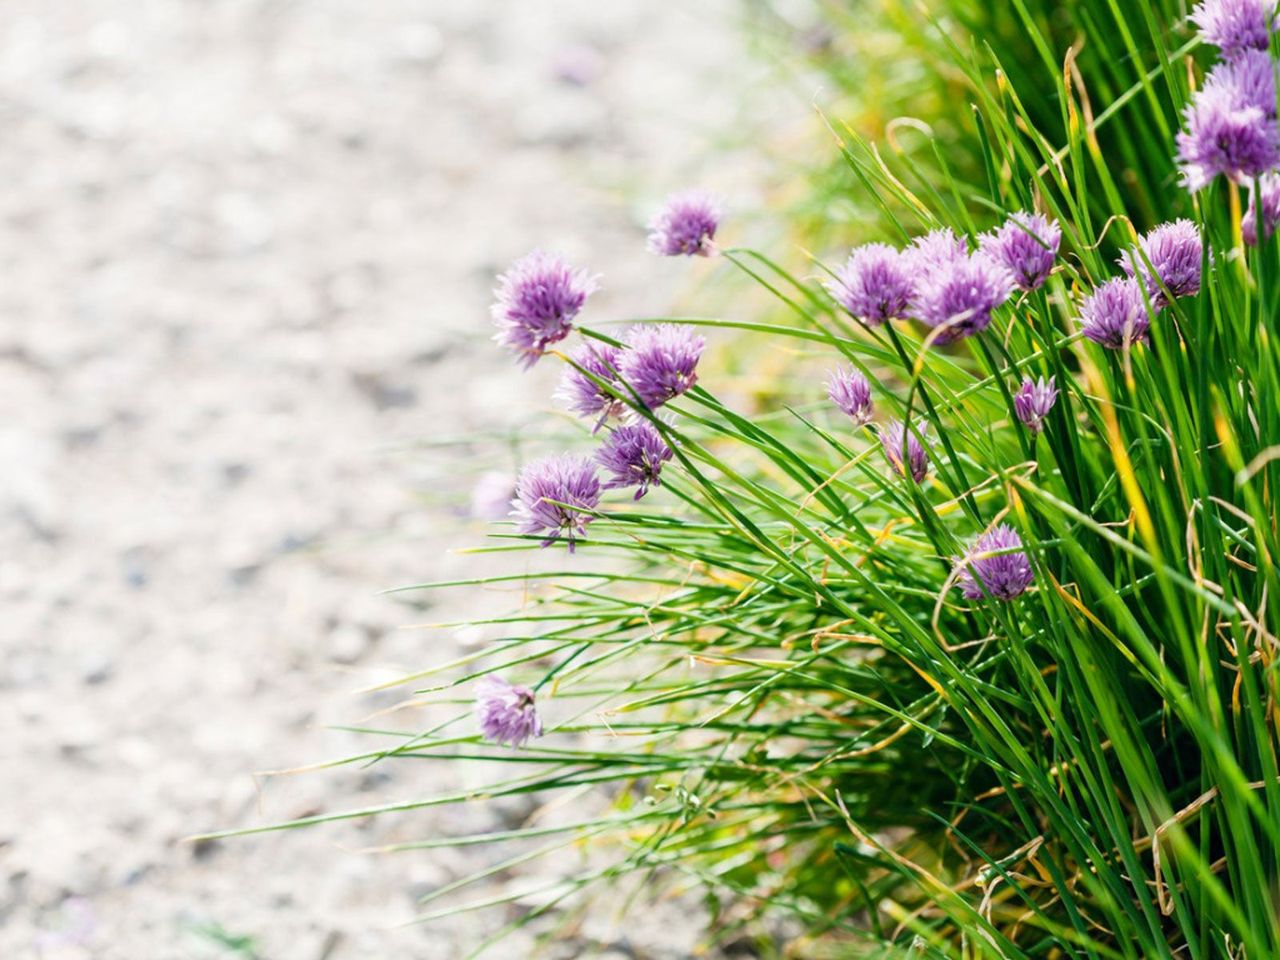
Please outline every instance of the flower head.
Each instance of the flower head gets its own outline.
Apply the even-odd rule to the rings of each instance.
[[[872,401],[870,384],[862,374],[849,368],[840,367],[831,372],[827,385],[829,398],[836,406],[854,421],[855,426],[860,426],[870,421],[872,413]]]
[[[1219,48],[1229,56],[1248,49],[1266,50],[1269,44],[1269,34],[1274,25],[1275,0],[1203,0],[1190,15],[1206,42]]]
[[[648,246],[651,252],[667,256],[708,256],[713,248],[713,241],[721,215],[721,209],[714,197],[702,190],[689,190],[671,195],[660,212],[651,220]]]
[[[1055,378],[1051,376],[1047,381],[1043,378],[1035,381],[1028,377],[1024,378],[1018,391],[1014,396],[1014,406],[1017,417],[1033,434],[1038,433],[1043,429],[1043,422],[1054,405],[1058,396],[1058,391],[1055,384]]]
[[[526,368],[538,360],[549,346],[565,338],[573,328],[573,321],[582,308],[588,296],[598,288],[596,279],[583,270],[575,270],[559,257],[539,250],[519,259],[499,278],[491,311],[497,330],[494,339],[517,354]]]
[[[568,455],[542,458],[525,466],[518,477],[512,515],[518,521],[520,533],[529,534],[547,533],[543,546],[548,546],[562,535],[566,536],[570,552],[574,549],[576,536],[584,536],[587,526],[593,518],[590,512],[598,505],[601,489],[594,465],[590,459]]]
[[[938,263],[920,282],[913,305],[913,315],[938,332],[936,342],[949,343],[980,332],[989,325],[992,311],[1005,302],[1012,291],[1013,277],[1004,267],[982,254]]]
[[[1012,275],[1017,286],[1026,291],[1038,289],[1046,281],[1053,266],[1061,241],[1061,230],[1058,224],[1037,213],[1016,212],[1009,217],[1001,227],[981,238],[980,249],[990,259],[1000,264]]]
[[[1184,181],[1188,189],[1198,192],[1220,174],[1237,182],[1260,175],[1280,164],[1280,130],[1275,119],[1262,109],[1243,100],[1235,88],[1224,85],[1199,91],[1185,110],[1186,129],[1177,135],[1178,153]]]
[[[1138,341],[1145,341],[1148,336],[1150,322],[1140,285],[1132,278],[1114,278],[1098,287],[1081,305],[1082,331],[1086,337],[1109,349],[1123,349]]]
[[[705,346],[705,339],[687,326],[676,324],[657,324],[632,327],[627,336],[627,349],[621,354],[619,370],[623,379],[648,409],[653,410],[690,389],[696,382],[696,367]]]
[[[969,251],[966,242],[955,234],[950,228],[941,228],[916,238],[903,254],[913,274],[927,273],[940,265],[967,258]]]
[[[625,403],[607,392],[583,372],[585,370],[603,382],[618,387],[620,393],[624,393],[618,380],[618,370],[621,352],[618,348],[602,343],[584,343],[570,355],[575,366],[567,366],[555,394],[578,416],[598,418],[593,433],[611,416],[620,416],[625,410]]]
[[[531,739],[542,735],[543,729],[536,708],[534,692],[527,687],[514,685],[493,675],[486,675],[476,685],[476,710],[483,736],[491,742],[516,747],[521,746]]]
[[[1008,601],[1021,594],[1032,584],[1034,577],[1030,562],[1018,533],[1009,525],[1001,524],[979,538],[970,548],[956,581],[966,599],[979,600],[988,596],[1000,600]]]
[[[1201,235],[1193,221],[1180,219],[1156,227],[1139,240],[1138,248],[1132,248],[1121,257],[1120,264],[1127,276],[1141,278],[1154,305],[1163,307],[1166,302],[1165,290],[1175,298],[1195,295],[1199,290],[1201,282],[1203,247]]]
[[[880,431],[880,440],[885,458],[897,473],[905,477],[909,476],[917,483],[923,482],[929,470],[929,459],[927,451],[920,438],[925,434],[923,428],[908,429],[901,421],[894,420],[885,424]]]
[[[1266,117],[1275,118],[1277,114],[1275,63],[1267,51],[1250,49],[1242,52],[1232,59],[1219,62],[1206,77],[1203,89],[1236,103],[1241,107],[1257,107]]]
[[[826,285],[833,298],[852,316],[872,325],[877,325],[905,315],[914,291],[909,262],[905,255],[887,244],[873,243],[854,249],[847,262]]]
[[[610,489],[637,486],[636,501],[645,495],[650,485],[658,486],[663,463],[672,459],[673,451],[658,431],[650,422],[642,420],[620,426],[613,430],[596,454],[596,459],[611,476],[605,486]]]
[[[1262,218],[1262,238],[1269,237],[1280,222],[1280,175],[1269,173],[1259,178]],[[1242,221],[1242,232],[1244,240],[1251,245],[1257,245],[1259,241],[1258,218],[1258,198],[1251,189],[1248,209]]]

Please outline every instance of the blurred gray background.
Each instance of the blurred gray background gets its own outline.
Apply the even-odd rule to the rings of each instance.
[[[358,847],[518,824],[522,811],[491,805],[193,846],[188,834],[430,795],[459,786],[465,770],[397,764],[269,779],[253,772],[331,759],[363,746],[325,725],[359,720],[395,701],[352,691],[457,654],[468,635],[406,628],[413,616],[377,591],[463,571],[451,547],[477,542],[484,528],[465,516],[471,488],[482,469],[514,466],[491,446],[439,448],[419,442],[498,433],[549,408],[553,369],[522,374],[488,342],[491,277],[515,257],[543,244],[605,275],[591,314],[604,320],[660,314],[709,267],[645,255],[643,222],[667,190],[702,184],[747,208],[759,189],[750,141],[783,99],[748,56],[733,0],[674,3],[631,0],[0,0],[0,770],[0,958],[279,958],[458,957],[511,912],[410,926],[416,899],[475,865],[456,851],[363,856]],[[643,912],[644,922],[601,917],[549,955],[686,957],[697,939],[697,916]],[[431,620],[485,610],[483,593],[442,597]],[[492,956],[528,956],[527,937],[493,951]],[[492,895],[522,878],[502,875],[477,895]]]

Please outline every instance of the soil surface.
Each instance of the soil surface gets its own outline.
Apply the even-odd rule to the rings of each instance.
[[[262,779],[254,772],[318,762],[368,747],[332,724],[364,722],[403,695],[354,692],[474,648],[468,631],[412,629],[412,620],[460,618],[490,609],[490,595],[458,590],[420,615],[378,592],[396,585],[482,572],[491,561],[461,558],[449,548],[478,542],[485,528],[467,516],[472,487],[487,469],[511,473],[518,457],[495,438],[547,414],[555,373],[548,364],[524,375],[488,341],[491,278],[513,258],[542,245],[604,274],[592,311],[603,320],[659,315],[710,265],[647,256],[642,224],[665,191],[699,183],[751,204],[751,164],[724,151],[761,120],[760,98],[743,121],[750,63],[732,0],[686,4],[617,0],[0,0],[0,407],[0,769],[0,957],[120,960],[254,956],[268,960],[460,957],[514,914],[508,909],[413,925],[418,898],[476,868],[475,852],[359,853],[370,846],[513,826],[529,812],[516,804],[468,804],[307,830],[192,845],[188,835],[441,794],[482,782],[487,771],[451,764],[388,763]],[[645,910],[568,934],[548,956],[688,957],[699,939],[696,913]],[[518,936],[487,955],[534,956],[534,943]],[[476,895],[498,895],[528,876],[502,873]]]

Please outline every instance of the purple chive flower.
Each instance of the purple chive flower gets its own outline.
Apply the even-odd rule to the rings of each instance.
[[[618,372],[621,352],[618,348],[602,343],[586,343],[578,347],[570,356],[575,366],[567,367],[555,395],[578,416],[597,419],[593,433],[609,418],[620,416],[626,409],[625,403],[607,392],[581,371],[586,370],[602,381],[616,387],[621,394],[626,394],[618,379]]]
[[[622,378],[648,409],[653,410],[690,389],[697,382],[696,367],[706,342],[688,326],[676,324],[657,324],[632,327],[627,336],[627,348],[621,355],[619,368]]]
[[[914,292],[909,261],[901,252],[886,244],[872,243],[854,249],[847,262],[825,286],[834,298],[850,315],[871,325],[878,325],[905,315]]]
[[[1033,583],[1034,577],[1028,556],[1022,549],[1022,539],[1010,525],[1001,524],[982,536],[971,546],[956,581],[966,599],[980,600],[988,596],[999,600],[1008,601],[1023,593]]]
[[[568,455],[561,455],[544,458],[529,464],[520,472],[516,487],[516,497],[512,502],[512,515],[518,522],[520,532],[526,534],[548,533],[542,545],[547,547],[562,535],[566,535],[570,553],[575,549],[575,536],[583,536],[593,517],[589,512],[598,505],[601,489],[595,467],[590,459]]]
[[[673,451],[654,426],[649,421],[638,421],[615,428],[596,453],[596,459],[611,476],[604,486],[610,489],[638,486],[634,499],[639,500],[648,491],[649,485],[659,486],[662,464],[672,458]]]
[[[872,400],[870,384],[862,374],[849,368],[840,367],[831,372],[827,385],[829,398],[838,408],[853,420],[855,426],[861,426],[870,421],[872,414]]]
[[[1034,435],[1043,429],[1043,422],[1054,405],[1058,396],[1058,391],[1055,384],[1055,378],[1051,376],[1047,381],[1043,378],[1035,381],[1028,377],[1024,378],[1020,387],[1013,399],[1017,417]]]
[[[1187,107],[1185,113],[1186,129],[1177,135],[1178,155],[1186,187],[1193,192],[1203,188],[1219,175],[1224,175],[1236,182],[1258,176],[1280,164],[1280,128],[1275,120],[1257,106],[1248,104],[1237,89],[1225,85],[1201,90]]]
[[[941,265],[966,258],[969,253],[966,242],[948,228],[940,228],[915,239],[902,255],[906,259],[911,273],[916,274],[929,272]]]
[[[1235,58],[1218,63],[1207,75],[1203,89],[1212,95],[1233,99],[1242,107],[1257,107],[1266,117],[1274,119],[1277,114],[1275,64],[1268,52],[1263,50],[1245,50]]]
[[[1001,265],[981,254],[942,262],[920,282],[913,306],[914,316],[939,332],[935,340],[941,344],[953,342],[980,332],[989,325],[992,311],[1006,301],[1011,293],[1014,281],[1012,275]]]
[[[925,434],[921,426],[909,431],[901,421],[894,420],[887,423],[881,428],[880,437],[883,452],[888,462],[899,475],[909,476],[917,483],[923,482],[929,470],[929,459],[927,451],[920,438]]]
[[[1275,0],[1203,0],[1192,12],[1189,18],[1197,25],[1205,42],[1218,47],[1229,56],[1249,49],[1266,50],[1269,44],[1269,35],[1274,23]]]
[[[1261,194],[1262,224],[1262,239],[1269,237],[1280,222],[1280,175],[1270,173],[1262,176],[1259,181]],[[1242,232],[1244,240],[1250,245],[1257,245],[1259,241],[1258,220],[1258,198],[1251,187],[1248,209],[1242,221]]]
[[[712,195],[700,190],[689,190],[671,195],[660,212],[651,220],[648,247],[651,252],[666,256],[708,256],[714,249],[713,241],[721,215],[720,205]]]
[[[1150,322],[1141,288],[1134,278],[1115,278],[1099,286],[1081,305],[1082,331],[1086,337],[1109,349],[1123,349],[1138,341],[1145,341],[1148,336]]]
[[[1199,290],[1201,281],[1203,246],[1199,230],[1191,220],[1180,219],[1156,227],[1139,240],[1138,249],[1132,248],[1121,257],[1120,264],[1127,276],[1141,278],[1153,305],[1158,307],[1166,305],[1165,289],[1175,298],[1195,295]]]
[[[542,735],[543,729],[536,708],[534,692],[527,687],[514,685],[493,675],[486,675],[476,685],[476,709],[482,734],[490,742],[518,747],[523,745],[529,740]]]
[[[557,256],[537,250],[513,263],[506,273],[499,277],[491,312],[498,331],[493,339],[517,354],[526,368],[533,365],[549,346],[564,339],[573,328],[573,320],[582,308],[587,297],[598,288],[596,279],[583,270],[575,270]]]
[[[1016,212],[1011,215],[1002,226],[981,238],[980,249],[988,258],[1002,265],[1012,275],[1017,286],[1028,291],[1038,289],[1046,281],[1053,266],[1061,241],[1061,230],[1058,224],[1037,213]]]

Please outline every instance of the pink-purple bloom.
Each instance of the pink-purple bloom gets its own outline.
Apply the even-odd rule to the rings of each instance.
[[[594,464],[590,459],[571,455],[558,455],[544,458],[526,465],[518,477],[512,514],[522,534],[546,534],[542,546],[548,546],[560,537],[565,535],[570,552],[574,550],[576,537],[585,536],[586,528],[593,518],[592,512],[599,503],[601,488]]]
[[[489,742],[517,747],[524,745],[528,740],[542,735],[543,728],[537,712],[534,692],[527,687],[512,684],[494,675],[486,675],[476,684],[476,710],[482,734]]]
[[[940,228],[916,238],[903,254],[907,261],[912,274],[926,273],[943,264],[965,259],[969,253],[967,244],[949,228]]]
[[[838,408],[852,419],[855,426],[862,426],[871,420],[873,406],[871,388],[867,379],[861,373],[846,367],[840,367],[831,372],[827,385],[829,398]]]
[[[923,428],[915,427],[909,430],[905,424],[900,421],[895,420],[887,423],[881,428],[879,437],[885,458],[896,472],[903,477],[908,476],[917,483],[923,482],[929,471],[929,458],[925,445],[920,441],[924,434]]]
[[[660,476],[663,464],[672,458],[674,452],[655,427],[649,421],[642,420],[620,426],[613,430],[596,453],[596,459],[610,476],[604,487],[611,489],[638,486],[634,499],[639,500],[648,490],[650,485],[657,486],[661,484]]]
[[[1120,258],[1120,266],[1129,277],[1139,277],[1144,283],[1148,296],[1157,307],[1167,304],[1166,290],[1175,298],[1195,295],[1199,291],[1202,271],[1203,243],[1198,227],[1189,219],[1178,219],[1155,228],[1140,239],[1137,248],[1131,248]]]
[[[979,538],[970,548],[956,579],[965,599],[980,600],[987,596],[1006,602],[1018,596],[1031,586],[1034,576],[1028,556],[1022,548],[1022,540],[1014,528],[1006,524],[1001,524]]]
[[[890,320],[905,316],[914,292],[911,266],[907,257],[895,248],[883,243],[872,243],[854,249],[847,262],[825,286],[834,299],[852,316],[871,325],[878,325]]]
[[[587,418],[597,418],[593,433],[609,418],[621,416],[627,407],[624,402],[610,393],[582,371],[587,371],[601,382],[613,386],[624,396],[625,392],[618,379],[621,350],[611,345],[592,341],[581,345],[570,355],[574,365],[567,367],[555,395],[576,415]]]
[[[1269,237],[1280,223],[1280,175],[1270,173],[1262,176],[1259,181],[1261,201],[1262,221],[1262,239]],[[1258,216],[1258,196],[1251,186],[1248,209],[1242,220],[1242,235],[1247,244],[1255,245],[1259,244]]]
[[[1185,110],[1186,129],[1177,135],[1178,154],[1185,184],[1192,191],[1199,191],[1221,174],[1237,183],[1258,176],[1280,164],[1280,130],[1274,117],[1252,103],[1233,86],[1223,85],[1199,91]]]
[[[1055,404],[1058,394],[1054,377],[1050,376],[1047,380],[1043,378],[1034,381],[1029,377],[1024,378],[1018,391],[1014,396],[1014,406],[1017,417],[1034,435],[1043,429],[1043,422]]]
[[[632,389],[645,407],[654,410],[690,389],[697,382],[696,369],[706,341],[690,327],[677,323],[633,326],[626,338],[627,348],[620,357],[619,370],[626,385]]]
[[[721,217],[721,209],[717,200],[709,193],[696,189],[673,194],[667,200],[662,210],[651,220],[648,246],[651,252],[666,256],[708,256],[714,248],[713,240]]]
[[[1229,56],[1251,49],[1264,50],[1269,46],[1270,33],[1275,24],[1275,0],[1202,0],[1189,16],[1199,29],[1204,41],[1218,47]]]
[[[573,330],[573,322],[588,297],[598,286],[596,279],[584,270],[576,270],[556,255],[537,250],[516,261],[499,279],[491,312],[498,330],[494,339],[515,353],[526,367],[532,366],[551,345],[564,339]]]
[[[938,332],[935,339],[939,343],[948,343],[979,333],[989,325],[992,311],[1004,303],[1013,291],[1013,277],[1004,267],[983,254],[939,261],[919,282],[913,306],[913,316]]]
[[[979,250],[992,260],[1002,265],[1012,275],[1016,286],[1027,291],[1038,289],[1048,279],[1059,249],[1062,234],[1058,224],[1037,213],[1015,212],[997,229],[981,238]]]
[[[1148,338],[1150,322],[1142,289],[1134,278],[1113,278],[1101,285],[1081,304],[1082,332],[1087,338],[1109,349],[1123,349]]]
[[[1229,60],[1218,62],[1206,77],[1203,89],[1212,95],[1232,99],[1243,107],[1257,107],[1267,118],[1275,118],[1277,114],[1275,63],[1267,51],[1250,49]]]

